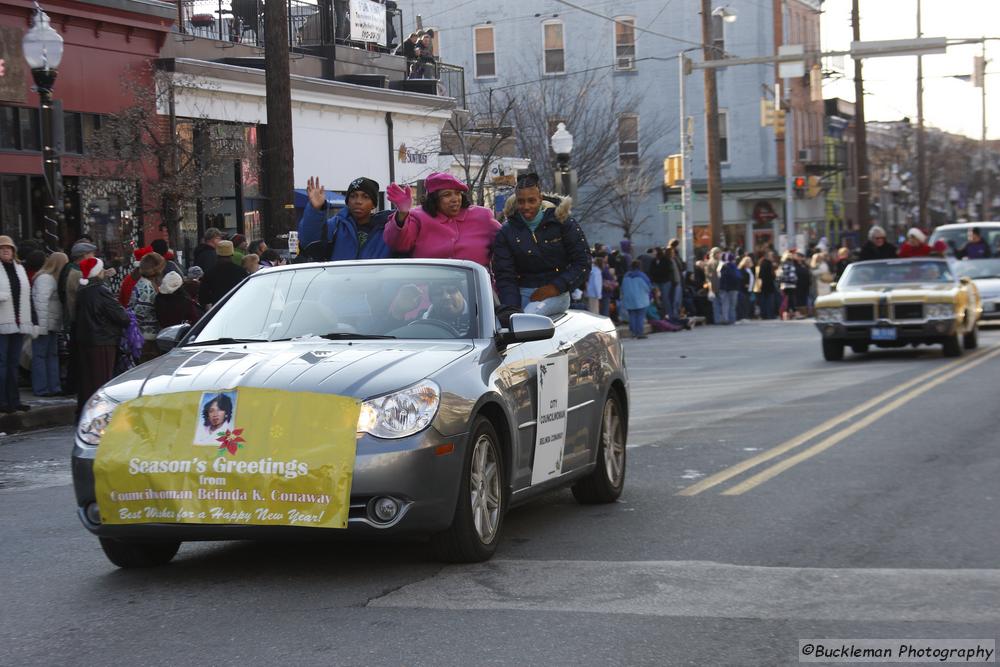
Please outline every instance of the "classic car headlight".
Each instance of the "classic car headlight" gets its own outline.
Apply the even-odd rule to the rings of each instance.
[[[953,304],[945,303],[937,303],[935,304],[927,304],[925,312],[928,319],[942,319],[955,317],[955,310]]]
[[[379,438],[396,439],[415,434],[428,426],[436,414],[440,400],[440,387],[432,380],[423,380],[411,386],[394,393],[368,400],[362,404],[357,427],[358,433],[367,433]]]
[[[114,411],[118,404],[99,391],[84,406],[77,428],[77,436],[84,442],[90,445],[98,445],[110,422]]]
[[[834,308],[816,308],[816,318],[817,322],[842,322],[844,318],[843,309],[839,307]]]

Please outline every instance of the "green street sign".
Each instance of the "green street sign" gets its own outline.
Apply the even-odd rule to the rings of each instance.
[[[659,208],[661,212],[679,211],[683,211],[684,207],[682,203],[678,202],[669,202],[660,204]]]

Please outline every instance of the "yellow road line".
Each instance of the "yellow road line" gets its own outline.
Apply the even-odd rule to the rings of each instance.
[[[740,495],[771,479],[794,466],[816,455],[865,428],[884,416],[953,377],[1000,355],[1000,349],[995,349],[990,353],[980,356],[970,363],[963,364],[936,378],[924,385],[907,393],[855,423],[812,446],[768,468],[723,492],[722,495]]]
[[[991,348],[984,348],[959,360],[936,368],[906,382],[822,423],[815,427],[772,448],[712,475],[676,493],[681,496],[693,496],[729,480],[765,462],[783,454],[803,444],[843,422],[869,410],[895,395],[899,394],[922,382],[956,367],[970,362],[986,354]]]

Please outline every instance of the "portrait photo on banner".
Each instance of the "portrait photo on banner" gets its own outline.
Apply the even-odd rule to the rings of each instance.
[[[219,446],[218,438],[227,431],[235,429],[235,422],[237,398],[237,390],[221,391],[203,392],[199,404],[198,418],[193,443],[194,445],[213,446]]]

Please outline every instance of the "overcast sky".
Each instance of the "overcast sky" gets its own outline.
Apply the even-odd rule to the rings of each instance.
[[[972,74],[973,56],[979,52],[979,45],[949,47],[947,54],[923,57],[925,124],[977,138],[981,136],[981,90],[951,76]],[[898,120],[907,115],[916,121],[916,56],[866,59],[863,73],[865,85],[865,111],[867,120]],[[924,37],[966,38],[971,37],[1000,37],[1000,0],[921,0]],[[861,22],[862,41],[912,38],[916,36],[916,0],[860,0]],[[851,0],[824,0],[821,24],[823,51],[847,49],[852,38],[850,20]],[[988,138],[1000,140],[1000,42],[987,42],[987,58],[996,57],[999,62],[986,64]],[[853,61],[846,57],[844,61],[844,77],[839,80],[825,79],[824,96],[854,100]]]

